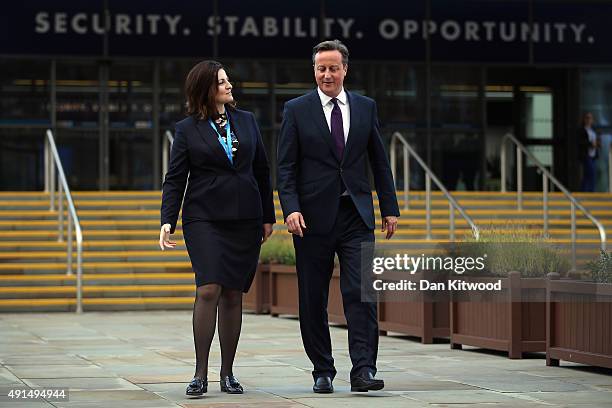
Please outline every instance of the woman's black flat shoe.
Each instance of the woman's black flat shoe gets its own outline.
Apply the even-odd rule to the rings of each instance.
[[[221,391],[230,394],[243,394],[244,392],[243,388],[236,378],[232,375],[221,378],[220,383],[220,387]]]
[[[206,379],[203,380],[197,377],[194,377],[186,389],[186,395],[191,396],[200,396],[207,392],[207,388],[208,384]]]

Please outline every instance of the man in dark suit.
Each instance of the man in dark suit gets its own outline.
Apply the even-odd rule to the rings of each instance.
[[[582,125],[578,130],[578,153],[583,166],[583,170],[581,186],[581,191],[590,192],[594,192],[596,185],[596,163],[598,156],[598,151],[600,146],[600,142],[598,136],[593,128],[594,120],[593,114],[590,112],[583,113]]]
[[[339,40],[321,42],[313,50],[314,73],[318,88],[307,94],[289,101],[285,105],[278,147],[278,189],[283,212],[289,232],[293,234],[298,276],[300,327],[305,350],[314,366],[314,393],[333,393],[332,381],[336,373],[332,353],[327,314],[329,284],[334,266],[334,254],[338,255],[340,266],[340,277],[343,305],[348,327],[349,351],[353,367],[350,374],[351,391],[378,390],[384,388],[384,381],[375,378],[378,343],[377,304],[361,300],[361,261],[362,243],[373,243],[375,223],[371,190],[368,177],[368,159],[372,170],[383,219],[382,230],[387,232],[386,239],[390,239],[396,229],[399,212],[391,170],[379,132],[376,105],[372,99],[343,90],[343,83],[348,67],[348,49]]]

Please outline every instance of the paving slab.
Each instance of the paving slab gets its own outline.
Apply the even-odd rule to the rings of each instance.
[[[549,403],[562,405],[572,400],[576,404],[588,404],[597,405],[601,407],[612,407],[612,400],[610,392],[588,390],[590,391],[579,391],[573,392],[569,395],[564,393],[548,392],[542,392],[526,393],[527,396],[543,403]]]
[[[0,367],[0,386],[2,386],[14,384],[20,384],[22,383],[19,377],[18,377],[8,369],[5,367]]]
[[[38,379],[69,378],[100,377],[114,377],[113,373],[107,371],[95,365],[41,365],[36,366],[30,365],[6,365],[7,368],[11,370],[13,374],[21,378]]]
[[[42,379],[29,379],[25,378],[23,380],[26,385],[32,388],[48,389],[55,388],[62,388],[76,391],[83,390],[141,390],[141,388],[122,378],[64,378]]]
[[[429,407],[428,404],[395,395],[382,393],[368,393],[365,395],[352,395],[346,398],[336,398],[332,399],[318,398],[302,398],[295,400],[309,407],[316,408],[322,408],[337,407],[344,408],[367,407],[403,408],[422,408]]]
[[[335,326],[330,328],[337,372],[334,382],[336,393],[325,395],[312,393],[311,364],[304,352],[297,319],[248,314],[243,315],[243,329],[233,372],[245,386],[246,394],[230,395],[220,392],[218,380],[221,356],[217,337],[213,340],[209,362],[209,392],[201,398],[189,398],[184,394],[187,383],[193,375],[195,360],[190,311],[150,311],[138,312],[16,314],[0,314],[0,391],[12,386],[43,388],[70,388],[71,400],[60,402],[31,401],[8,406],[4,394],[0,395],[0,406],[33,407],[139,407],[288,408],[304,407],[323,408],[431,407],[473,408],[612,407],[612,371],[563,362],[562,367],[546,367],[543,353],[533,353],[522,359],[510,360],[505,353],[490,352],[479,349],[451,350],[448,343],[423,345],[416,339],[403,336],[380,336],[377,377],[385,379],[386,387],[382,391],[366,393],[350,393],[349,373],[351,368],[346,328]]]
[[[490,404],[499,403],[506,403],[520,405],[523,401],[514,397],[512,393],[503,393],[477,389],[469,390],[454,390],[450,392],[447,390],[421,391],[405,391],[393,392],[405,397],[431,404],[467,404],[486,403]]]

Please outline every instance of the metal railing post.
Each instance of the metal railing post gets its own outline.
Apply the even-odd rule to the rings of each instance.
[[[572,201],[571,206],[571,263],[572,271],[576,271],[576,214],[576,206]]]
[[[58,183],[58,192],[59,190],[58,199],[58,242],[63,242],[64,225],[63,202],[63,188],[62,183]]]
[[[170,131],[166,131],[163,138],[162,159],[162,183],[163,183],[165,176],[168,171],[169,161],[169,151],[172,147],[173,141],[174,139]]]
[[[405,146],[403,146],[404,161],[404,209],[407,210],[409,209],[409,202],[410,180],[410,169],[409,171],[410,156],[408,148]]]
[[[516,149],[517,160],[516,158],[517,174],[517,208],[520,212],[523,208],[523,180],[522,157],[521,150],[518,146]]]
[[[477,241],[480,236],[480,231],[474,222],[452,196],[419,155],[399,132],[394,132],[391,138],[390,149],[390,164],[395,183],[396,177],[396,167],[397,163],[396,156],[396,145],[397,141],[401,142],[404,148],[404,170],[405,176],[408,175],[408,181],[405,187],[409,187],[409,160],[411,155],[425,172],[426,192],[426,211],[427,239],[431,239],[431,182],[433,181],[443,194],[448,201],[451,211],[450,216],[450,228],[451,236],[454,240],[455,228],[454,211],[457,211],[466,221],[471,228],[473,235]],[[408,188],[405,188],[405,197],[408,197]],[[405,208],[408,208],[406,199]]]
[[[609,183],[608,192],[612,194],[612,144],[610,144],[608,148],[608,179]]]
[[[600,239],[600,249],[606,252],[607,240],[607,235],[603,224],[588,211],[573,195],[570,191],[565,188],[545,166],[517,139],[511,133],[507,133],[502,140],[502,157],[504,154],[505,144],[508,138],[516,147],[517,153],[517,202],[520,210],[522,207],[522,156],[523,154],[536,165],[543,175],[543,187],[542,191],[543,207],[543,225],[544,233],[548,234],[549,224],[548,205],[549,183],[553,183],[550,189],[557,187],[571,203],[571,235],[572,267],[574,271],[576,268],[576,209],[579,209],[595,226],[598,230]],[[612,164],[612,149],[609,154]],[[505,162],[504,158],[501,162]]]
[[[79,244],[77,239],[77,273],[76,278],[77,288],[77,296],[76,313],[80,314],[83,313],[82,298],[82,291],[83,293],[82,286],[82,248]],[[81,244],[82,246],[82,241]]]
[[[45,138],[44,145],[44,152],[43,157],[44,155],[44,191],[50,194],[50,169],[52,160],[48,142]]]
[[[55,196],[56,192],[55,179],[55,166],[52,165],[52,166],[50,170],[50,192],[49,190],[50,196],[50,211],[54,211],[55,209]]]
[[[73,255],[73,251],[72,244],[73,240],[72,235],[73,226],[73,222],[72,218],[69,213],[68,217],[68,221],[67,234],[68,234],[67,241],[67,275],[72,275],[73,271],[72,265]]]
[[[455,226],[454,209],[452,203],[449,202],[449,239],[452,243],[455,239]]]
[[[429,173],[426,173],[426,179],[425,177],[426,185],[426,240],[432,240],[431,227],[431,179]]]
[[[544,234],[547,238],[548,236],[548,179],[547,174],[543,172],[543,208],[543,228]]]
[[[396,138],[392,138],[392,139],[390,143],[390,163],[392,175],[394,181],[394,183],[397,178],[396,169],[396,160],[397,162],[396,153],[397,155],[395,147],[396,145]]]
[[[49,159],[52,169],[49,174],[50,201],[52,210],[55,205],[55,173],[57,170],[59,196],[58,201],[59,208],[58,223],[63,224],[63,199],[65,194],[67,210],[67,218],[68,224],[66,229],[67,237],[67,252],[66,273],[69,275],[73,274],[73,228],[76,239],[77,260],[76,275],[76,313],[83,313],[82,300],[82,266],[83,238],[82,231],[76,210],[63,168],[51,130],[47,130],[46,135],[46,140],[49,150]],[[63,230],[59,235],[63,238]]]
[[[501,169],[501,192],[504,193],[507,191],[506,182],[506,168],[507,164],[506,161],[506,146],[505,139],[503,139],[501,147],[500,163]]]

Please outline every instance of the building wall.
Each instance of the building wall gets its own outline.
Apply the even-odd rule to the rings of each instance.
[[[190,67],[200,59],[217,58],[227,66],[240,107],[255,112],[273,163],[275,159],[276,141],[284,102],[315,87],[309,49],[324,37],[342,39],[352,51],[346,88],[376,98],[385,142],[395,130],[402,132],[450,189],[499,189],[499,143],[508,131],[529,142],[558,178],[575,190],[579,184],[579,164],[575,152],[575,132],[582,111],[592,110],[605,148],[610,142],[612,107],[612,49],[606,45],[612,1],[484,0],[427,0],[412,2],[380,1],[375,8],[366,2],[333,1],[263,2],[224,1],[130,2],[103,0],[87,2],[65,1],[53,2],[31,1],[27,7],[12,3],[6,10],[0,30],[5,40],[0,47],[0,189],[42,189],[42,140],[45,128],[54,129],[73,189],[145,189],[160,188],[164,132],[183,117],[182,83]],[[606,189],[607,154],[601,154],[599,190]],[[410,179],[414,189],[423,186],[422,172],[415,168]],[[536,176],[526,171],[530,188],[539,188]],[[99,22],[103,15],[110,16],[108,31]],[[528,111],[529,101],[539,101]]]

